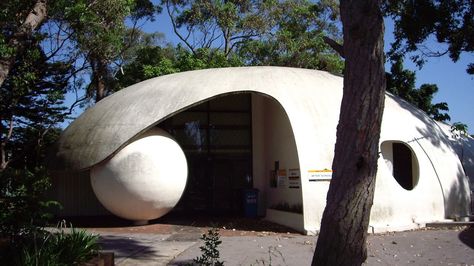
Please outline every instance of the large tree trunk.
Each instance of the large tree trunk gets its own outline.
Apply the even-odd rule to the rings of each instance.
[[[359,1],[355,0],[340,0],[341,19],[343,26],[345,63],[343,96],[337,134],[337,139],[333,164],[333,175],[327,196],[327,204],[323,215],[320,233],[312,263],[312,265],[360,265],[366,260],[367,254],[366,242],[370,212],[372,206],[377,168],[378,151],[381,123],[384,105],[385,85],[383,38],[384,29],[382,13],[380,9],[381,1],[377,0]]]
[[[24,46],[24,41],[46,20],[47,14],[47,0],[37,0],[32,10],[28,14],[26,18],[18,30],[13,35],[9,41],[9,46],[15,49],[15,54],[5,57],[0,58],[0,87],[4,83],[14,63],[15,59],[15,55],[23,52]]]

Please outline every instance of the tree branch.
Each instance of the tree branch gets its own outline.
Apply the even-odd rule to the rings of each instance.
[[[345,58],[343,45],[340,44],[334,40],[326,36],[323,36],[323,38],[324,42],[330,46],[333,49],[343,58]]]
[[[170,1],[166,1],[166,6],[167,12],[170,18],[174,32],[183,43],[190,49],[193,54],[197,54],[196,53],[193,46],[187,41],[187,38],[185,38],[181,35],[177,29],[177,26],[173,16],[170,9]],[[188,36],[189,38],[189,35]]]

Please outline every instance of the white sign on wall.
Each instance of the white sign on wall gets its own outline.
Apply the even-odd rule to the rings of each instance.
[[[312,182],[321,181],[327,181],[331,180],[333,171],[329,169],[323,169],[321,170],[308,170],[308,181]]]
[[[277,177],[278,183],[278,187],[281,188],[285,188],[287,187],[287,183],[288,177],[287,179],[287,174],[286,170],[282,169],[284,170],[278,170],[277,173],[278,179]]]
[[[291,188],[300,188],[300,170],[298,169],[289,169],[288,180],[288,187]]]

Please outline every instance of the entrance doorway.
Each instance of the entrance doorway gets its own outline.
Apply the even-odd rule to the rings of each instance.
[[[157,126],[168,131],[182,147],[186,155],[188,166],[188,179],[186,188],[180,201],[175,208],[176,211],[197,211],[222,215],[239,215],[243,213],[242,196],[242,190],[253,186],[252,173],[252,132],[251,95],[246,93],[223,96],[210,100],[186,110],[162,122]]]

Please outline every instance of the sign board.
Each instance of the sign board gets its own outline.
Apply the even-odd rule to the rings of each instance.
[[[287,186],[287,182],[288,178],[287,177],[287,173],[285,169],[281,170],[278,170],[277,173],[278,187],[281,188],[285,188]]]
[[[288,187],[291,188],[300,188],[300,170],[298,169],[289,169],[288,178]]]
[[[308,170],[308,181],[312,182],[321,181],[330,181],[332,177],[332,173],[333,171],[328,169],[325,169],[321,170]]]

